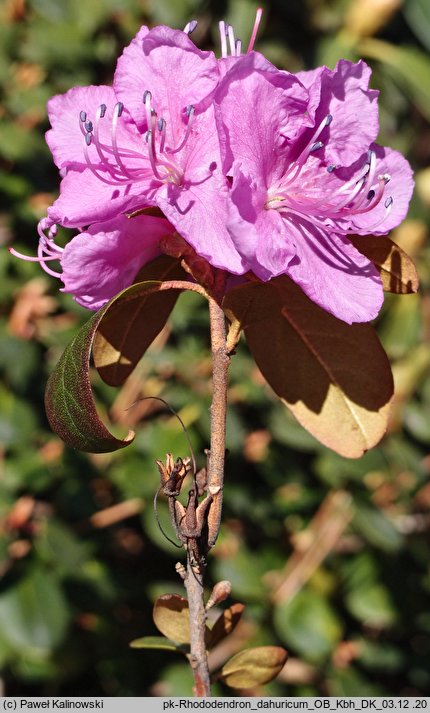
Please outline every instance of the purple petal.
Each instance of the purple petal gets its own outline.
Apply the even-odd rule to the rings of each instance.
[[[165,185],[157,193],[156,200],[157,204],[179,233],[196,251],[200,256],[205,258],[212,265],[235,274],[242,274],[248,270],[235,247],[225,225],[225,219],[227,208],[228,185],[225,178],[217,173],[207,175],[207,171],[203,171],[200,177],[194,172],[194,182],[189,184],[185,187],[179,187],[175,185]]]
[[[285,144],[294,139],[306,122],[305,115],[308,99],[308,93],[293,74],[279,71],[258,53],[250,53],[237,61],[223,79],[215,95],[216,112],[224,171],[229,172],[234,161],[239,161],[244,173],[251,174],[263,181],[267,186],[285,171]]]
[[[86,87],[76,87],[64,94],[53,96],[48,102],[47,107],[52,129],[46,132],[46,140],[51,151],[55,162],[59,169],[69,164],[85,165],[83,150],[84,137],[80,125],[80,113],[85,112],[87,119],[93,121],[97,110],[100,105],[105,104],[109,115],[105,117],[104,124],[111,121],[113,108],[117,101],[113,88],[106,86],[90,86]]]
[[[294,218],[287,221],[292,238],[296,243],[297,256],[291,263],[286,272],[303,290],[311,300],[338,318],[348,323],[371,321],[377,316],[383,301],[382,283],[378,272],[372,263],[357,251],[346,237],[324,232],[312,225],[309,220]]]
[[[327,115],[331,114],[333,118],[331,124],[320,137],[325,144],[324,151],[325,159],[328,164],[349,166],[367,150],[369,146],[376,138],[379,129],[377,99],[379,92],[367,88],[372,70],[362,61],[354,64],[346,60],[340,60],[333,72],[326,67],[308,72],[300,72],[296,75],[309,90],[310,100],[308,109],[310,116],[313,117],[317,128]],[[307,143],[312,131],[303,133],[303,143]]]
[[[80,305],[89,309],[98,310],[110,299],[133,282],[134,278],[141,267],[156,257],[159,253],[158,243],[161,237],[172,232],[173,228],[166,220],[149,216],[141,216],[131,219],[121,216],[110,221],[93,225],[85,232],[73,238],[65,248],[61,259],[63,291],[71,294]]]
[[[215,89],[219,78],[219,68],[213,53],[198,50],[190,38],[183,32],[161,26],[153,29],[142,38],[135,38],[125,50],[118,61],[114,79],[114,88],[117,95],[124,104],[141,130],[147,130],[146,114],[142,96],[146,90],[151,92],[153,105],[158,115],[166,120],[168,144],[176,145],[183,131],[186,106],[199,104]]]
[[[88,225],[95,222],[100,222],[111,219],[128,210],[153,204],[143,196],[142,184],[135,183],[119,186],[114,186],[103,183],[88,170],[81,172],[73,171],[68,173],[62,182],[60,196],[48,210],[48,216],[55,223],[68,227],[76,227]]]
[[[284,273],[295,254],[295,244],[290,239],[284,222],[278,211],[265,209],[264,206],[267,196],[266,192],[253,177],[247,177],[236,167],[234,173],[227,225],[235,246],[253,272],[263,280],[267,280],[274,276]]]

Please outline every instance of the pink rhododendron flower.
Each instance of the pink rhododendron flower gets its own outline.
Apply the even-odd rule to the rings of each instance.
[[[290,276],[314,302],[348,323],[372,320],[377,315],[383,300],[382,284],[377,269],[348,240],[348,234],[385,234],[404,219],[413,188],[412,174],[408,162],[397,152],[374,144],[378,131],[377,92],[368,88],[370,70],[362,61],[355,64],[341,59],[333,72],[325,67],[295,75],[277,69],[256,52],[234,63],[220,84],[215,95],[224,171],[232,180],[227,225],[236,247],[256,276],[265,281],[282,274]]]
[[[233,244],[225,224],[228,189],[226,177],[222,174],[218,139],[212,103],[206,101],[219,82],[219,68],[214,53],[199,51],[186,33],[161,26],[151,30],[144,27],[119,58],[112,87],[79,87],[50,100],[48,107],[52,128],[46,136],[57,165],[64,174],[60,196],[48,212],[49,219],[64,226],[73,227],[111,219],[127,211],[156,205],[197,252],[215,266],[242,272],[242,259]]]
[[[377,92],[368,88],[370,69],[364,64],[341,60],[333,72],[325,67],[295,75],[279,70],[253,49],[262,9],[258,10],[246,55],[231,26],[220,21],[221,57],[199,50],[189,38],[197,22],[191,21],[182,32],[163,27],[142,28],[118,60],[113,86],[77,87],[48,101],[48,111],[52,128],[45,136],[62,177],[60,194],[39,226],[40,241],[37,259],[47,271],[63,279],[64,290],[89,309],[98,309],[117,292],[131,283],[139,269],[162,251],[169,253],[165,239],[175,231],[201,258],[235,276],[251,272],[264,282],[284,273],[294,280],[314,302],[348,323],[374,319],[382,303],[382,285],[377,268],[350,243],[348,234],[383,234],[398,224],[405,216],[413,185],[409,164],[398,153],[374,144],[378,131]],[[54,243],[57,224],[79,231],[63,251]],[[141,214],[141,210],[155,205],[166,219]],[[56,258],[61,264],[61,275],[48,267]]]

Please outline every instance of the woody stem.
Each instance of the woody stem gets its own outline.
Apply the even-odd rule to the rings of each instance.
[[[210,410],[211,418],[211,437],[207,479],[207,491],[213,498],[207,518],[207,550],[214,545],[218,534],[221,516],[224,472],[228,371],[230,359],[226,345],[226,328],[224,312],[214,299],[209,298],[212,362],[212,401]],[[203,597],[203,583],[204,565],[200,567],[199,575],[193,570],[189,556],[185,581],[188,596],[190,623],[190,660],[194,677],[194,695],[199,696],[210,696],[211,692],[205,640],[205,632],[206,614]]]

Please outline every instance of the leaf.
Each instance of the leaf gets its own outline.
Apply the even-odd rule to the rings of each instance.
[[[137,293],[124,294],[120,299],[116,299],[104,313],[95,332],[93,346],[94,364],[103,380],[112,387],[122,385],[150,345],[163,328],[179,296],[179,290],[168,290],[161,292],[148,293],[144,296]],[[187,277],[178,260],[165,256],[161,256],[143,268],[137,276],[136,283],[154,280],[164,280],[186,279]]]
[[[398,617],[388,590],[383,585],[376,583],[367,583],[367,586],[360,586],[350,592],[345,599],[345,603],[351,614],[361,621],[364,625],[382,629],[393,625]]]
[[[286,277],[279,277],[268,283],[250,283],[231,289],[224,301],[224,308],[229,319],[240,322],[256,362],[266,380],[303,426],[322,443],[343,456],[353,458],[359,457],[380,440],[386,430],[390,403],[393,392],[393,382],[389,362],[373,328],[367,324],[348,325],[323,310],[308,299],[299,287]]]
[[[411,46],[399,47],[378,39],[368,38],[359,43],[358,50],[360,55],[381,61],[381,69],[386,70],[409,98],[415,103],[425,117],[430,121],[430,85],[428,78],[430,71],[430,59],[426,53],[415,47]]]
[[[134,432],[130,431],[124,440],[118,439],[109,432],[98,416],[95,405],[90,380],[89,358],[95,334],[104,316],[117,303],[133,305],[130,310],[141,301],[145,302],[148,296],[159,292],[163,285],[162,281],[148,281],[134,284],[117,295],[92,317],[81,329],[66,349],[47,383],[45,398],[45,403],[48,419],[52,429],[56,433],[70,446],[79,450],[97,453],[115,451],[128,445],[133,441]]]
[[[124,440],[118,439],[109,432],[100,419],[96,410],[90,381],[89,358],[93,336],[101,317],[99,311],[84,325],[66,349],[48,380],[45,393],[45,408],[51,428],[69,446],[84,451],[98,453],[114,451],[130,444],[134,438],[134,432],[130,431]]]
[[[292,647],[307,660],[314,662],[321,662],[330,655],[342,634],[342,629],[339,621],[329,605],[323,597],[315,592],[308,590],[301,590],[291,599],[278,603],[275,608],[274,617],[276,630],[280,638],[287,646]]]
[[[134,640],[129,643],[130,647],[134,649],[154,649],[176,651],[184,653],[184,647],[164,637],[152,636],[146,636]]]
[[[274,679],[282,669],[287,659],[288,655],[287,651],[281,647],[271,646],[263,646],[242,651],[235,655],[225,664],[221,670],[220,675],[221,680],[229,686],[233,688],[243,689],[249,688],[267,683]]]
[[[208,648],[212,648],[215,646],[233,631],[241,619],[245,607],[246,606],[240,603],[235,603],[223,612],[215,622],[207,637],[207,644]]]
[[[189,615],[188,601],[184,598],[176,594],[166,594],[158,598],[154,604],[153,615],[153,619],[155,624],[161,633],[169,639],[180,644],[190,644]]]
[[[45,655],[50,652],[63,640],[69,621],[69,615],[67,605],[61,589],[55,576],[45,569],[35,569],[31,574],[20,581],[17,585],[6,590],[0,596],[0,637],[5,640],[14,648],[22,654],[36,653],[40,655]]]
[[[411,258],[398,246],[389,238],[385,236],[348,236],[353,244],[360,252],[371,260],[379,270],[384,290],[390,292],[401,294],[408,294],[417,292],[419,285],[418,275],[414,264]]]

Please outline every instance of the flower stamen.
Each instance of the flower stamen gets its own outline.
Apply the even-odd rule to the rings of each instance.
[[[256,38],[261,20],[263,12],[263,8],[257,8],[255,20],[250,40],[247,51],[247,54],[253,50]]]

